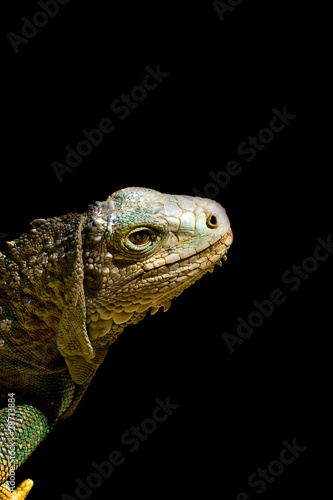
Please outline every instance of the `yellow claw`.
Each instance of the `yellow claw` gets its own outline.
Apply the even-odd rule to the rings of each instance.
[[[22,500],[26,499],[27,496],[34,484],[32,480],[30,479],[26,479],[14,490],[11,496],[11,500]]]

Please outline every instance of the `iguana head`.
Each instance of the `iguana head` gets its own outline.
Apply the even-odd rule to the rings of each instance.
[[[101,338],[112,332],[116,335],[126,326],[141,320],[149,309],[153,315],[161,306],[167,310],[173,297],[177,296],[186,288],[224,259],[233,239],[229,221],[224,209],[214,201],[197,197],[163,194],[153,190],[135,187],[123,189],[115,193],[104,202],[97,202],[90,206],[87,213],[87,222],[83,244],[84,282],[86,301],[88,335],[91,341]]]

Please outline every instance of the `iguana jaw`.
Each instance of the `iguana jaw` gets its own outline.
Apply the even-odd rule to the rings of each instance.
[[[172,298],[178,296],[186,289],[208,272],[213,272],[215,265],[222,266],[222,260],[227,260],[227,253],[233,241],[233,234],[230,228],[223,237],[206,249],[201,251],[186,259],[180,259],[167,268],[171,278],[172,276],[172,269],[186,270],[180,273],[180,278],[184,277],[184,281],[180,280],[178,284],[177,279],[177,275],[175,272],[175,284],[170,290],[163,293],[161,298],[154,301],[150,307],[151,315],[155,314],[162,306],[165,312],[170,308]],[[144,279],[153,275],[154,273],[158,283],[159,275],[153,271],[146,273]]]
[[[180,295],[183,291],[208,272],[212,272],[216,264],[222,265],[221,260],[226,260],[228,251],[233,241],[233,234],[230,228],[223,236],[208,247],[187,258],[180,258],[169,264],[162,264],[150,270],[142,271],[118,290],[111,303],[98,308],[92,319],[88,324],[88,333],[92,341],[105,336],[113,331],[118,334],[128,325],[139,322],[150,309],[151,314],[155,314],[162,306],[165,312],[169,309],[172,299]]]

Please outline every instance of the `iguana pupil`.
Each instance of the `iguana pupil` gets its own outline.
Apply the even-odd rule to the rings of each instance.
[[[136,245],[142,245],[148,242],[152,235],[146,230],[142,230],[135,232],[130,235],[129,238],[132,243]]]

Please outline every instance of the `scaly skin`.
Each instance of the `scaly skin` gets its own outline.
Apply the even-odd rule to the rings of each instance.
[[[24,498],[33,484],[29,479],[11,493],[9,488],[10,468],[15,469],[21,465],[60,418],[66,418],[72,414],[111,345],[126,326],[140,322],[149,310],[153,314],[161,307],[168,309],[172,299],[224,259],[233,239],[229,221],[223,208],[212,200],[183,196],[162,194],[153,190],[141,188],[126,188],[115,193],[104,202],[96,202],[83,214],[71,214],[46,220],[35,220],[31,231],[8,245],[8,250],[0,255],[0,393],[2,410],[0,414],[0,500]],[[7,408],[8,394],[12,394],[15,403]],[[11,450],[14,438],[16,445],[13,463]]]

